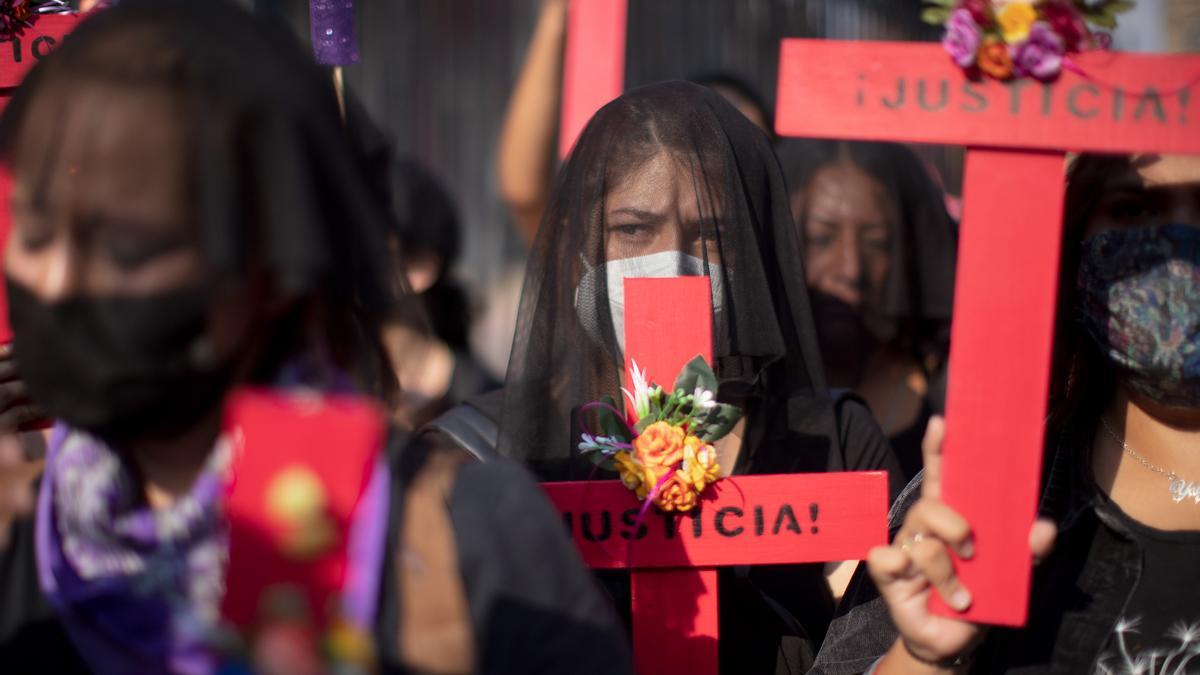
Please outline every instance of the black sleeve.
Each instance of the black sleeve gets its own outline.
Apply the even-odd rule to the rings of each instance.
[[[839,438],[843,452],[843,465],[846,471],[886,471],[889,478],[889,504],[895,500],[907,482],[903,469],[884,434],[864,403],[852,396],[844,396],[837,403]]]
[[[480,652],[481,673],[576,673],[585,674],[632,673],[631,657],[614,612],[579,557],[559,515],[525,469],[508,460],[464,465],[455,483],[450,506],[459,552],[459,561]]]
[[[0,671],[67,674],[89,672],[69,641],[64,629],[41,591],[37,576],[34,547],[34,521],[31,517],[19,519],[13,524],[8,545],[0,550]]]
[[[890,649],[898,634],[892,622],[886,605],[866,570],[866,564],[860,562],[827,633],[810,675],[844,675],[864,672]],[[895,536],[908,510],[920,498],[922,477],[920,473],[905,488],[893,504],[889,514],[889,540]]]

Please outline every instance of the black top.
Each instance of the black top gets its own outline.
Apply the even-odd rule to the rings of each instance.
[[[7,548],[0,550],[0,665],[5,672],[22,673],[51,673],[67,675],[89,672],[77,655],[63,627],[41,591],[37,575],[34,547],[34,519],[30,517],[18,519],[13,525]]]
[[[1143,550],[1143,566],[1139,580],[1098,662],[1101,672],[1119,672],[1137,669],[1130,666],[1145,663],[1144,672],[1200,672],[1200,662],[1193,662],[1200,649],[1200,585],[1195,564],[1200,557],[1200,531],[1167,532],[1148,527],[1132,519],[1112,502],[1101,507],[1127,530],[1131,538]],[[1179,508],[1189,508],[1190,504],[1184,503]]]
[[[1196,534],[1167,536],[1165,540],[1121,513],[1093,483],[1073,466],[1077,451],[1063,443],[1048,463],[1040,513],[1057,521],[1059,530],[1053,553],[1034,569],[1027,626],[1021,629],[993,627],[973,656],[970,673],[1105,673],[1100,664],[1112,664],[1112,646],[1119,646],[1117,629],[1124,627],[1124,637],[1133,637],[1128,622],[1145,611],[1133,609],[1174,593],[1180,603],[1152,621],[1156,635],[1139,628],[1146,644],[1175,648],[1179,644],[1171,630],[1178,621],[1194,621],[1188,610],[1200,605],[1195,589]],[[865,672],[891,647],[897,636],[886,606],[861,564],[827,635],[812,672],[821,675]],[[889,517],[892,537],[898,530],[909,508],[920,498],[920,475],[901,493]],[[1116,668],[1110,672],[1130,672],[1124,668]]]
[[[620,674],[633,672],[629,652],[614,615],[564,530],[560,516],[525,469],[515,463],[499,459],[490,462],[465,464],[459,472],[447,507],[455,528],[458,559],[471,616],[479,673],[537,674],[542,673]],[[394,553],[398,550],[400,511],[405,488],[432,450],[454,445],[436,433],[425,433],[392,460],[392,507],[383,590],[385,598],[397,598]],[[391,672],[405,672],[393,644],[399,629],[396,603],[387,601],[381,613],[379,629],[384,665]]]
[[[726,568],[719,573],[721,656],[721,673],[806,673],[811,666],[834,614],[835,603],[826,581],[822,564]],[[792,469],[808,472],[831,471],[887,471],[889,475],[889,502],[899,494],[904,477],[887,441],[862,402],[847,398],[837,405],[839,429],[838,447],[829,452],[823,467],[807,466]]]

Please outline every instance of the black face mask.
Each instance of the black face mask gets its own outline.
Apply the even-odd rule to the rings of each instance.
[[[811,297],[813,315],[820,349],[830,386],[838,387],[854,387],[860,384],[863,378],[867,361],[875,350],[880,346],[880,341],[864,320],[862,311],[834,297],[814,291]]]
[[[43,303],[21,285],[8,278],[7,287],[14,338],[14,354],[32,400],[53,417],[118,445],[133,439],[170,437],[192,426],[221,403],[232,376],[231,364],[217,361],[205,333],[211,304],[211,292],[197,288],[150,296],[74,297],[55,303]]]

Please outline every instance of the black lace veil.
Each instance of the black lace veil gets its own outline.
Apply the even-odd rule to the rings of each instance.
[[[930,174],[930,170],[909,147],[893,143],[803,139],[786,139],[779,145],[779,156],[792,193],[806,191],[813,176],[821,168],[840,161],[849,161],[883,186],[893,211],[889,272],[880,296],[875,298],[868,294],[864,312],[867,324],[880,342],[892,344],[922,362],[932,357],[938,367],[943,365],[949,349],[949,329],[952,310],[957,246],[957,227],[946,209],[943,192]],[[804,232],[804,223],[797,223],[800,232]]]
[[[836,441],[836,429],[820,363],[798,243],[782,174],[767,137],[718,94],[692,83],[668,82],[632,90],[601,109],[587,125],[562,170],[530,256],[504,394],[499,452],[531,463],[545,479],[585,479],[592,475],[591,463],[578,456],[579,406],[607,394],[620,400],[621,340],[613,324],[623,325],[620,279],[626,276],[710,275],[714,306],[714,364],[720,383],[720,397],[747,409],[748,423],[736,472],[823,471],[827,451]]]

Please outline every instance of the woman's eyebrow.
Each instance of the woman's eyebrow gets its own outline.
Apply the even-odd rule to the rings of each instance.
[[[629,215],[647,221],[654,222],[663,220],[666,214],[657,213],[633,207],[621,207],[610,212],[610,217],[620,214],[625,215]]]

